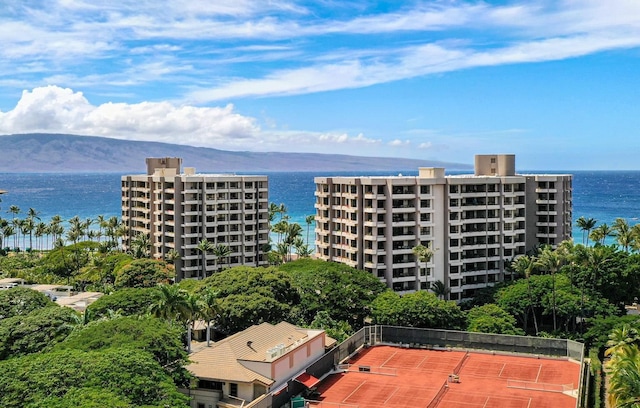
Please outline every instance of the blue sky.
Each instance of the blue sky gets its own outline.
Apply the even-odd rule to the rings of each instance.
[[[640,0],[487,1],[241,0],[192,1],[126,0],[5,0],[0,3],[0,134],[40,132],[67,133],[165,142],[234,150],[310,152],[431,159],[472,164],[474,153],[515,153],[520,170],[639,169],[640,130]]]

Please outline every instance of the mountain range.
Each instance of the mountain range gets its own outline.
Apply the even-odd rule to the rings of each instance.
[[[193,167],[202,172],[257,172],[294,171],[360,171],[410,170],[415,171],[420,167],[444,167],[450,170],[465,170],[474,168],[470,164],[444,162],[440,161],[379,157],[367,157],[337,154],[262,152],[240,151],[230,151],[165,143],[124,140],[102,137],[61,134],[33,133],[29,134],[0,135],[0,172],[146,172],[145,157],[180,157],[184,166]]]

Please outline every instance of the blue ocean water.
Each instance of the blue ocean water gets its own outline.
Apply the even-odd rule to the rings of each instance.
[[[120,174],[109,173],[74,174],[64,173],[0,173],[0,190],[8,190],[7,194],[0,196],[0,216],[7,218],[12,216],[6,212],[12,204],[18,206],[22,211],[19,217],[24,217],[29,208],[34,208],[43,221],[49,221],[53,215],[59,215],[65,220],[78,215],[81,219],[96,218],[99,214],[107,217],[120,215]],[[640,171],[574,171],[573,176],[574,220],[581,216],[595,218],[600,223],[612,224],[617,217],[626,218],[632,226],[640,221]],[[314,205],[315,199],[313,178],[317,176],[333,176],[364,175],[355,173],[335,172],[329,173],[299,172],[293,173],[268,173],[270,187],[269,202],[282,203],[287,207],[291,221],[300,223],[306,232],[305,217],[315,213]],[[582,241],[582,232],[574,226],[573,235],[577,243]],[[397,175],[397,172],[368,172],[366,175]],[[546,173],[543,171],[532,171],[527,173]],[[415,175],[404,171],[405,175]]]

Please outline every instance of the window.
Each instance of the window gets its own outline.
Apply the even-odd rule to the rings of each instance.
[[[237,397],[238,395],[238,384],[234,383],[230,383],[230,386],[229,395]]]

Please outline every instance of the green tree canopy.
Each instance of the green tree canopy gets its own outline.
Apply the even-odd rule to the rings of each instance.
[[[467,312],[467,321],[468,325],[467,330],[472,332],[493,333],[497,334],[520,335],[524,335],[524,331],[516,326],[517,323],[514,317],[495,304],[486,304],[481,306],[475,307]]]
[[[91,283],[114,283],[116,275],[114,271],[122,269],[127,264],[133,261],[133,257],[129,254],[118,252],[109,252],[105,254],[96,254],[90,263],[82,269],[78,279]]]
[[[529,306],[533,304],[533,312],[540,316],[540,321],[544,322],[542,318],[546,316],[546,326],[553,326],[550,318],[553,314],[555,304],[556,319],[560,322],[558,328],[567,331],[575,330],[576,318],[588,318],[599,316],[615,315],[618,311],[617,307],[610,303],[596,292],[581,291],[578,287],[573,286],[567,276],[563,274],[553,275],[532,275],[528,280],[524,279],[515,281],[510,284],[499,289],[495,297],[497,305],[507,312],[516,317],[525,331],[529,328],[530,315],[528,311]],[[555,286],[555,291],[550,290]]]
[[[71,245],[56,248],[48,252],[42,259],[42,264],[45,272],[54,274],[59,278],[68,280],[73,276],[77,275],[81,269],[89,264],[91,251],[98,250],[99,244],[92,241],[84,241],[75,243]]]
[[[263,322],[277,323],[283,320],[288,320],[292,305],[297,304],[299,300],[298,292],[292,288],[290,275],[273,267],[248,267],[242,266],[225,270],[202,281],[202,285],[197,289],[198,293],[208,290],[214,290],[220,300],[220,314],[219,328],[226,333],[233,333],[246,328],[254,324],[259,324]]]
[[[107,316],[112,312],[118,312],[122,315],[126,316],[131,315],[142,315],[148,312],[158,295],[158,288],[125,288],[103,296],[96,301],[88,306],[87,311],[97,318]]]
[[[72,330],[78,315],[75,311],[69,308],[55,305],[35,310],[26,315],[20,315],[0,320],[0,360],[42,351],[65,339]]]
[[[0,291],[0,319],[9,318],[14,316],[25,315],[37,309],[56,305],[47,296],[37,291],[23,287],[16,287],[11,289]]]
[[[160,319],[149,316],[130,316],[92,322],[78,330],[73,331],[63,342],[56,345],[53,350],[61,350],[74,349],[86,351],[96,351],[114,348],[130,348],[136,350],[144,350],[152,354],[156,361],[179,382],[189,377],[183,368],[186,362],[187,356],[182,343],[183,328]]]
[[[427,328],[455,329],[459,330],[466,326],[464,312],[452,301],[446,301],[438,299],[435,294],[425,291],[419,291],[401,296],[391,291],[386,291],[377,297],[372,303],[372,316],[376,324],[383,324]]]
[[[145,288],[154,287],[160,284],[169,284],[175,276],[175,272],[172,266],[164,261],[148,259],[137,259],[125,265],[120,269],[115,271],[116,275],[115,284],[115,288]]]
[[[62,396],[51,396],[27,405],[28,408],[123,408],[130,408],[131,404],[127,398],[109,390],[96,387],[87,387],[83,388],[72,388]]]
[[[292,278],[292,284],[300,297],[299,308],[305,323],[309,325],[319,312],[326,311],[333,320],[346,322],[356,330],[362,327],[364,318],[370,315],[372,302],[377,296],[385,291],[386,287],[379,279],[364,271],[358,270],[343,264],[305,258],[281,265],[279,269],[286,272]]]
[[[148,352],[126,348],[114,348],[100,351],[85,352],[80,350],[67,350],[29,355],[0,362],[0,406],[7,408],[16,408],[39,404],[49,398],[59,401],[64,400],[68,392],[76,393],[87,389],[94,393],[98,390],[104,390],[105,394],[120,403],[123,399],[131,406],[164,407],[184,407],[188,399],[178,391],[171,378],[153,358]],[[71,394],[69,399],[82,397]]]
[[[311,329],[320,329],[325,330],[326,334],[340,343],[349,337],[353,333],[353,329],[347,322],[334,320],[330,315],[328,311],[319,311],[309,326]]]

